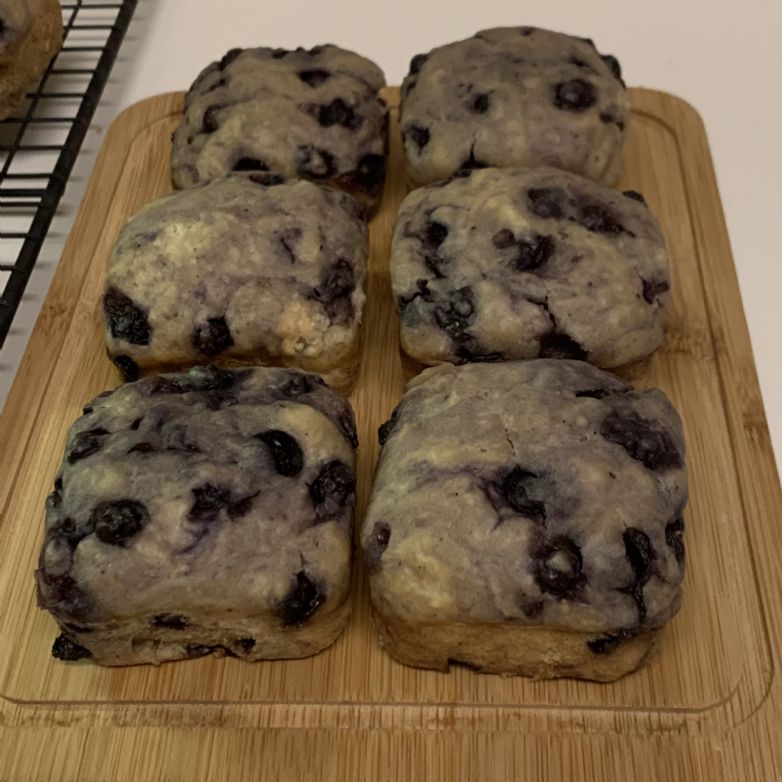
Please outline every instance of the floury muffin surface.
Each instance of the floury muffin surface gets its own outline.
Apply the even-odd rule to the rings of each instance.
[[[659,631],[679,609],[684,571],[683,512],[687,497],[683,433],[678,414],[660,390],[635,391],[620,379],[584,363],[562,359],[492,364],[447,365],[427,370],[413,380],[391,420],[381,430],[382,452],[361,540],[381,642],[394,657],[407,664],[444,670],[453,661],[487,672],[613,680],[637,668],[645,660]]]
[[[223,363],[266,363],[293,366],[323,374],[331,385],[346,391],[353,383],[358,365],[368,246],[367,229],[358,202],[345,192],[304,181],[287,181],[275,174],[230,174],[213,182],[170,195],[148,204],[124,226],[109,263],[103,305],[109,354],[129,379],[148,369],[180,368],[208,361]]]
[[[421,364],[544,357],[583,359],[605,368],[619,367],[648,357],[663,341],[663,308],[670,285],[665,241],[658,222],[636,191],[618,192],[576,175],[553,169],[505,169],[474,170],[444,183],[419,188],[407,196],[400,209],[394,230],[390,263],[393,291],[400,318],[402,348],[406,354]]]
[[[382,72],[373,62],[353,52],[328,44],[311,48],[291,50],[266,48],[234,49],[202,71],[186,94],[184,118],[173,136],[172,176],[175,186],[182,188],[213,179],[231,171],[263,171],[329,183],[350,191],[371,210],[382,195],[387,147],[387,112],[378,92],[385,84]]]
[[[70,430],[62,464],[47,504],[45,536],[37,576],[39,603],[54,615],[62,631],[54,647],[54,655],[66,660],[89,656],[104,665],[156,663],[213,653],[251,660],[313,655],[333,642],[347,622],[351,540],[355,500],[354,448],[357,443],[351,406],[314,375],[277,368],[223,370],[208,365],[184,373],[160,375],[129,383],[92,401]]]
[[[409,74],[403,82],[400,116],[409,176],[416,185],[445,179],[458,170],[484,166],[555,166],[611,185],[621,174],[621,153],[629,119],[629,105],[618,61],[612,55],[601,55],[591,40],[531,27],[509,27],[484,30],[470,38],[443,46],[412,58]]]

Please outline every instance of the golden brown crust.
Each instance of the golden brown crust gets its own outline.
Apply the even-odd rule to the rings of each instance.
[[[374,618],[381,645],[399,662],[415,667],[448,671],[451,664],[463,664],[479,672],[509,675],[522,675],[542,679],[568,677],[606,682],[613,681],[641,667],[653,652],[660,630],[655,629],[627,638],[618,637],[614,648],[609,635],[590,634],[547,627],[516,624],[457,623],[435,624],[408,623],[383,615],[375,605]],[[596,648],[601,652],[592,651],[587,643],[609,638]]]

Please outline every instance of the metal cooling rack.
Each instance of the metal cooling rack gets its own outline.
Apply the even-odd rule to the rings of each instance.
[[[64,40],[61,52],[53,59],[38,85],[15,115],[0,122],[0,282],[0,349],[5,341],[49,228],[137,4],[137,0],[123,0],[116,2],[75,1],[62,3]]]

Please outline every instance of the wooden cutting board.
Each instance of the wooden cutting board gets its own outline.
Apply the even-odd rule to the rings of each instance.
[[[19,780],[285,780],[557,780],[782,780],[782,682],[779,671],[782,642],[782,500],[713,169],[701,120],[691,107],[670,95],[634,88],[632,126],[622,187],[642,191],[666,229],[674,281],[665,344],[634,376],[640,386],[662,386],[685,418],[692,499],[686,515],[688,562],[683,609],[664,633],[660,649],[647,669],[611,684],[481,676],[462,669],[446,674],[405,668],[391,660],[377,645],[370,623],[365,579],[355,573],[353,616],[346,634],[327,652],[306,660],[248,664],[232,659],[202,659],[154,667],[103,669],[86,661],[66,665],[50,658],[55,622],[35,606],[32,572],[42,536],[43,504],[57,467],[68,426],[89,398],[119,382],[104,353],[99,303],[104,266],[121,225],[143,204],[169,189],[170,136],[182,107],[181,93],[150,98],[123,112],[110,130],[0,424],[0,779]],[[364,364],[352,401],[359,421],[360,506],[365,507],[378,450],[375,433],[404,390],[387,266],[390,233],[405,184],[396,113],[397,89],[385,93],[392,108],[390,173],[381,210],[373,221]]]

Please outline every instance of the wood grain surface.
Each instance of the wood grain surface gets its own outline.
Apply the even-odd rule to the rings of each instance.
[[[56,623],[36,608],[32,575],[42,537],[44,498],[50,489],[69,425],[92,396],[119,383],[105,355],[99,303],[105,264],[122,223],[148,200],[169,190],[170,134],[181,112],[182,94],[153,97],[125,111],[112,126],[0,423],[0,780],[306,780],[536,780],[541,779],[782,781],[782,685],[778,671],[782,646],[782,500],[716,183],[702,123],[692,108],[668,94],[632,89],[633,118],[622,187],[642,191],[666,230],[674,282],[663,348],[633,373],[636,384],[663,387],[682,413],[687,436],[691,499],[686,515],[688,562],[683,608],[665,632],[649,667],[612,684],[483,676],[459,669],[447,674],[409,669],[394,662],[378,647],[370,623],[365,579],[355,569],[353,614],[347,632],[331,649],[311,659],[250,664],[231,659],[201,659],[153,667],[104,669],[87,661],[65,665],[49,657]],[[387,90],[392,115],[390,172],[382,207],[370,226],[372,241],[363,367],[352,401],[359,421],[359,507],[365,507],[378,451],[375,432],[401,396],[404,385],[387,265],[391,228],[406,187],[396,117],[397,89]]]

